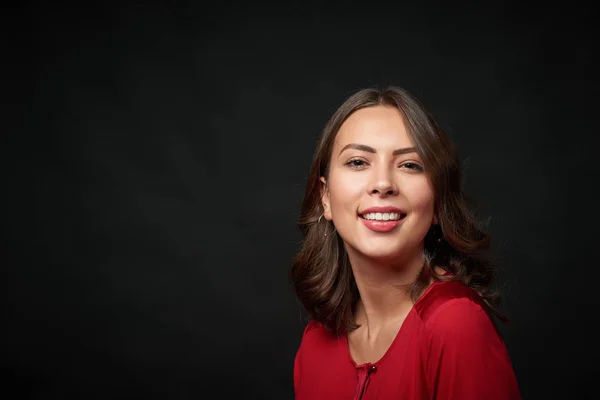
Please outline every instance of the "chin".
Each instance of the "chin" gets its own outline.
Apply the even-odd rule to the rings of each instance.
[[[364,238],[355,238],[354,243],[348,243],[353,252],[359,254],[363,257],[382,263],[395,263],[402,262],[402,260],[411,261],[420,254],[422,255],[424,249],[419,244],[419,242],[407,241],[406,238]]]
[[[363,246],[354,247],[354,251],[358,253],[363,257],[376,261],[381,262],[390,262],[397,261],[402,258],[404,252],[400,248],[396,247],[390,248],[390,246]]]

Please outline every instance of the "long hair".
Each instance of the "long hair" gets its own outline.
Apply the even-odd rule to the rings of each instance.
[[[500,300],[499,293],[490,289],[496,276],[488,255],[490,239],[472,211],[462,191],[461,166],[453,143],[423,104],[404,89],[397,87],[390,87],[383,89],[369,88],[358,91],[347,99],[334,113],[326,124],[317,144],[307,181],[298,225],[304,237],[301,248],[293,259],[290,275],[297,295],[311,318],[323,324],[327,329],[336,334],[345,331],[349,332],[357,328],[353,317],[359,294],[342,238],[336,233],[332,223],[321,217],[324,211],[321,201],[320,176],[328,179],[331,155],[334,141],[341,126],[347,118],[357,110],[378,105],[390,106],[398,109],[404,119],[408,132],[425,167],[425,171],[434,191],[435,203],[434,210],[439,225],[433,225],[425,237],[424,264],[418,277],[410,288],[412,300],[416,301],[427,286],[430,277],[439,280],[459,280],[475,290],[494,314],[503,320],[507,319],[496,310]],[[448,271],[449,275],[440,275],[434,270],[436,266]]]

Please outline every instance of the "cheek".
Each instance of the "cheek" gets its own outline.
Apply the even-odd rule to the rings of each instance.
[[[330,181],[330,198],[332,210],[336,208],[346,208],[352,206],[356,206],[357,199],[360,197],[364,190],[364,186],[361,180],[354,177],[342,174],[334,176]]]
[[[429,187],[425,188],[415,188],[415,191],[412,193],[419,194],[412,196],[411,203],[413,211],[419,212],[420,214],[427,215],[434,213],[435,201],[433,193]]]

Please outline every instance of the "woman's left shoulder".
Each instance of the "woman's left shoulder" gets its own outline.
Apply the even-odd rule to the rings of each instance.
[[[470,351],[481,351],[486,353],[492,349],[499,349],[501,353],[505,351],[505,345],[501,335],[486,304],[474,290],[460,282],[439,282],[438,287],[437,299],[431,303],[423,321],[423,325],[427,333],[429,345],[439,346],[448,350],[452,348],[459,352]]]
[[[459,281],[451,281],[449,282],[437,282],[428,295],[427,301],[423,302],[421,309],[421,317],[428,330],[434,334],[449,336],[455,335],[461,338],[476,336],[480,334],[498,333],[488,308],[479,295],[471,288]]]
[[[505,344],[495,325],[490,313],[482,299],[474,290],[458,281],[436,283],[430,292],[429,305],[425,308],[427,315],[422,325],[425,330],[424,340],[427,370],[432,382],[430,386],[436,388],[435,397],[441,399],[520,399],[520,393],[510,358]]]

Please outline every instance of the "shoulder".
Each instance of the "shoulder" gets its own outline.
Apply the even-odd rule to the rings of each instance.
[[[435,337],[452,337],[453,339],[472,340],[481,334],[494,336],[498,334],[492,318],[487,306],[475,291],[461,282],[454,281],[450,282],[437,282],[424,296],[421,302],[417,303],[419,315],[427,331]]]
[[[520,399],[519,390],[508,351],[485,304],[476,292],[460,282],[437,282],[422,298],[423,302],[419,305],[423,331],[425,364],[432,396],[438,399]]]
[[[305,343],[306,341],[323,340],[329,338],[331,335],[327,330],[323,324],[319,322],[314,320],[310,320],[307,324],[303,332],[302,339],[302,343]]]
[[[304,335],[316,329],[320,329],[325,327],[320,323],[314,320],[310,320],[306,326],[304,331]]]
[[[321,360],[328,355],[332,355],[339,348],[340,338],[335,336],[326,329],[324,325],[319,322],[311,320],[306,326],[301,338],[296,357],[296,363],[299,365],[307,362],[314,365],[315,360]]]
[[[340,342],[343,338],[342,336],[336,335],[328,330],[323,324],[317,321],[312,320],[306,325],[301,339],[299,348],[302,352],[314,355],[318,353],[321,355],[338,348]]]

